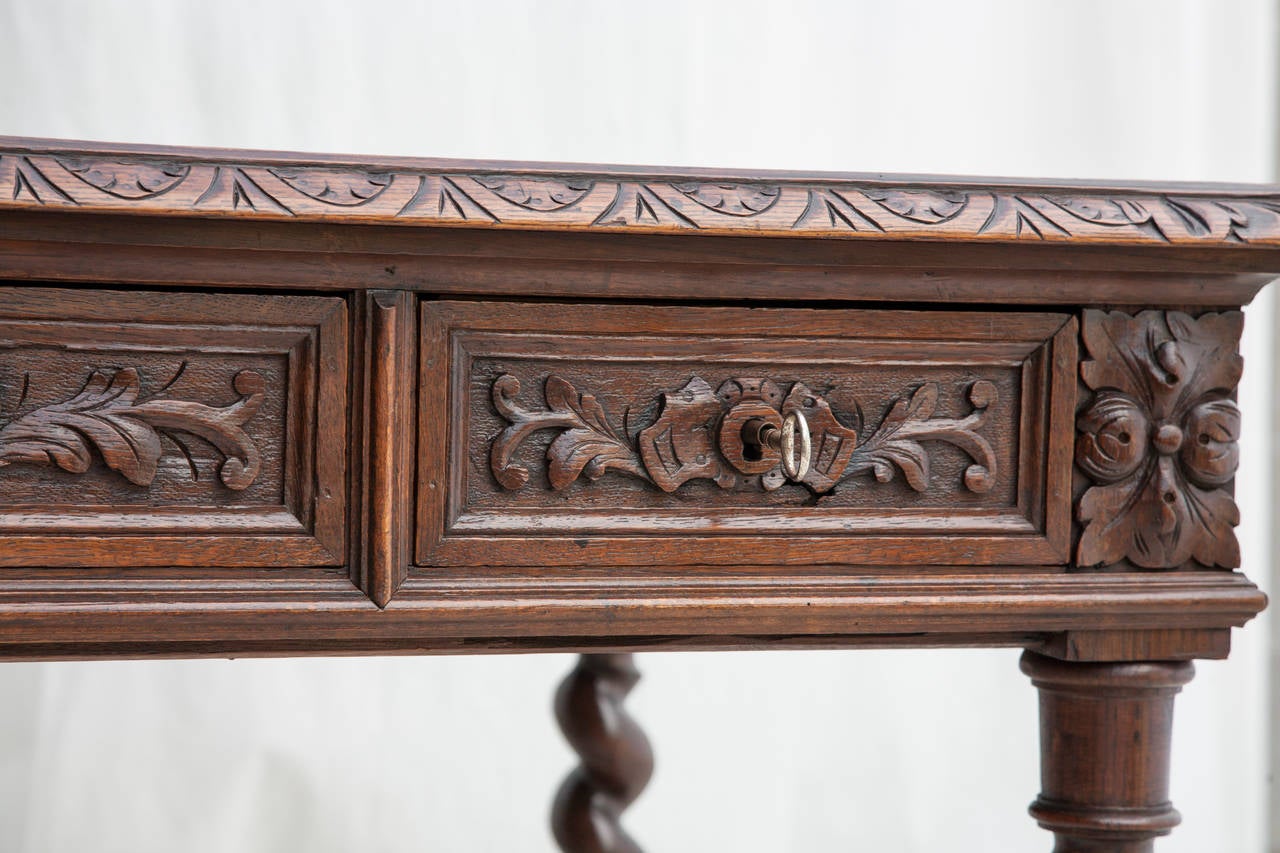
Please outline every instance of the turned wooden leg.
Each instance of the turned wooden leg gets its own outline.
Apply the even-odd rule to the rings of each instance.
[[[1174,696],[1195,674],[1191,662],[1117,663],[1072,663],[1025,652],[1020,665],[1039,690],[1040,702],[1042,792],[1029,810],[1042,827],[1056,834],[1054,853],[1153,853],[1155,837],[1168,834],[1181,818],[1168,799],[1170,749]]]
[[[557,841],[564,853],[641,853],[641,848],[621,829],[620,816],[624,809],[638,797],[653,773],[653,756],[647,737],[623,707],[623,701],[640,677],[631,654],[585,654],[563,682],[556,693],[555,710],[559,725],[582,762],[562,783],[552,809],[552,828]]]

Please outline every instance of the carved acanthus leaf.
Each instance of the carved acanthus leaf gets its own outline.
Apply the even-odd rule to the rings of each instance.
[[[528,481],[528,469],[511,462],[516,449],[532,432],[554,428],[565,430],[552,443],[547,452],[549,481],[554,489],[562,489],[582,474],[593,480],[600,478],[610,467],[647,479],[643,465],[631,446],[613,430],[602,407],[592,395],[580,395],[572,384],[560,377],[550,376],[545,383],[545,397],[549,410],[527,410],[516,405],[513,400],[520,391],[520,383],[514,376],[504,375],[494,382],[492,396],[494,407],[511,424],[493,443],[491,449],[491,467],[495,477],[505,488],[518,489]]]
[[[786,394],[771,380],[756,378],[727,379],[715,393],[703,378],[694,376],[679,391],[663,393],[660,415],[636,436],[637,449],[611,426],[599,402],[556,375],[545,380],[546,410],[526,410],[513,402],[521,383],[508,373],[495,379],[492,396],[495,409],[510,424],[491,444],[491,469],[503,487],[516,490],[527,484],[530,472],[512,461],[518,448],[535,430],[562,429],[547,450],[549,484],[561,490],[581,474],[595,480],[611,468],[651,482],[670,493],[692,479],[710,479],[725,490],[753,483],[769,491],[786,483],[776,449],[750,458],[745,452],[741,434],[748,419],[762,419],[779,424],[788,413],[800,411],[809,425],[814,457],[809,470],[798,480],[817,493],[827,493],[844,478],[870,470],[880,482],[888,482],[898,470],[913,489],[923,492],[929,488],[930,458],[925,442],[939,441],[957,447],[973,460],[962,475],[965,488],[976,493],[987,492],[996,480],[996,460],[992,446],[979,432],[996,397],[995,386],[982,379],[969,386],[967,395],[974,411],[962,418],[934,417],[939,395],[938,385],[929,382],[894,402],[881,422],[866,440],[859,442],[860,423],[848,427],[836,417],[828,401],[801,383],[794,383]]]
[[[1236,351],[1244,317],[1238,311],[1194,318],[1179,312],[1144,311],[1137,315],[1087,310],[1081,332],[1090,358],[1081,364],[1081,378],[1097,393],[1077,419],[1076,463],[1095,484],[1081,497],[1076,514],[1085,525],[1076,559],[1081,566],[1106,566],[1126,559],[1143,568],[1174,568],[1193,560],[1205,566],[1237,567],[1241,555],[1233,529],[1240,515],[1226,487],[1238,468],[1239,411],[1231,397],[1242,373],[1242,360]]]
[[[63,403],[45,406],[12,420],[0,428],[0,467],[17,462],[52,464],[78,475],[88,471],[95,448],[107,466],[138,486],[149,486],[154,480],[162,454],[161,431],[176,431],[198,436],[213,445],[224,457],[218,475],[225,486],[236,491],[245,489],[255,480],[262,462],[257,447],[242,427],[257,411],[265,394],[262,376],[249,370],[236,374],[232,384],[243,399],[227,407],[217,408],[194,402],[156,399],[138,402],[141,384],[135,368],[93,372],[80,393]]]
[[[978,433],[989,407],[996,401],[996,388],[989,382],[980,379],[968,388],[968,397],[975,410],[963,419],[933,418],[940,392],[936,383],[924,383],[907,397],[897,399],[875,432],[851,454],[849,468],[854,471],[870,469],[880,483],[892,480],[895,467],[900,470],[910,486],[917,491],[925,491],[929,480],[929,456],[921,442],[931,440],[949,443],[965,452],[974,462],[966,468],[963,476],[966,487],[977,493],[988,491],[992,487],[996,465],[994,452],[989,442]]]

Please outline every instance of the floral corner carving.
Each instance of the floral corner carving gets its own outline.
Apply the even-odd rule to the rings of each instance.
[[[515,402],[522,383],[506,373],[492,383],[492,402],[509,425],[490,444],[490,468],[502,487],[517,490],[529,482],[529,470],[513,461],[517,449],[534,431],[560,429],[546,451],[548,484],[558,491],[581,477],[596,481],[612,469],[648,482],[669,493],[691,480],[707,478],[726,490],[756,485],[769,492],[787,483],[778,454],[765,450],[759,459],[745,459],[739,434],[747,417],[781,420],[793,411],[803,412],[810,429],[815,461],[799,481],[819,495],[831,491],[842,479],[868,472],[880,483],[890,482],[899,472],[911,489],[922,493],[930,487],[930,454],[923,442],[936,441],[952,445],[972,458],[962,475],[963,486],[973,493],[989,492],[997,478],[997,463],[992,445],[979,433],[998,395],[994,384],[978,379],[964,390],[972,411],[961,418],[934,417],[940,393],[937,383],[925,383],[891,402],[884,417],[873,428],[862,424],[860,412],[851,427],[837,418],[828,401],[797,381],[786,393],[772,380],[755,378],[728,379],[717,389],[695,375],[680,390],[663,392],[659,416],[632,439],[612,425],[603,406],[592,393],[580,393],[569,381],[554,375],[545,379],[545,409],[526,409]]]
[[[1082,334],[1088,357],[1081,365],[1081,378],[1095,394],[1077,418],[1076,466],[1093,482],[1080,499],[1076,513],[1083,526],[1076,559],[1081,567],[1102,567],[1126,560],[1140,568],[1171,569],[1193,562],[1209,567],[1236,568],[1240,563],[1240,550],[1234,531],[1240,516],[1229,487],[1239,465],[1240,414],[1232,396],[1242,373],[1242,360],[1237,350],[1244,317],[1239,311],[1203,315],[1195,319],[1181,312],[1143,311],[1135,315],[1091,310],[1084,312]]]
[[[0,427],[0,467],[17,462],[54,465],[78,475],[89,471],[94,448],[107,466],[137,486],[150,486],[155,479],[163,452],[162,435],[174,441],[184,454],[188,451],[172,434],[178,432],[193,435],[214,446],[224,457],[217,474],[224,487],[238,491],[248,488],[256,479],[261,466],[260,452],[242,426],[257,413],[264,397],[265,383],[261,375],[248,369],[235,374],[231,384],[242,399],[226,407],[213,407],[197,402],[154,398],[139,402],[141,383],[137,369],[127,368],[112,371],[94,370],[79,394],[63,402],[42,407],[17,417]]]

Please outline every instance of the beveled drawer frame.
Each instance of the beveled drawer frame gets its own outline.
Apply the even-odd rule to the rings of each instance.
[[[738,308],[501,302],[424,301],[421,306],[416,563],[433,576],[465,565],[482,572],[487,567],[679,564],[813,567],[814,562],[891,571],[905,564],[965,567],[1063,566],[1069,562],[1071,515],[1071,428],[1075,407],[1076,320],[1067,314],[933,312],[863,309]],[[594,336],[662,353],[663,360],[700,359],[726,365],[748,361],[778,365],[865,362],[872,372],[878,362],[1012,367],[1021,372],[1016,513],[975,510],[866,511],[833,515],[820,507],[774,511],[739,506],[721,511],[712,505],[644,511],[643,535],[628,533],[635,527],[618,513],[499,509],[467,513],[459,500],[468,476],[492,476],[474,460],[467,400],[473,355],[579,360]],[[689,530],[685,521],[720,518],[725,532]],[[726,347],[750,349],[751,357],[708,355]],[[679,557],[664,551],[666,539],[679,532]],[[768,527],[767,534],[734,532],[753,525]]]
[[[105,291],[28,288],[0,288],[0,349],[37,344],[111,352],[156,351],[285,355],[287,375],[282,505],[277,508],[232,505],[215,511],[188,507],[95,507],[41,506],[0,508],[0,567],[109,567],[124,564],[141,567],[338,567],[346,562],[346,414],[348,343],[347,312],[344,300],[323,297]]]

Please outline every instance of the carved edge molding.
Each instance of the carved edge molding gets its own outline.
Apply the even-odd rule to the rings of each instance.
[[[1244,365],[1237,351],[1244,317],[1239,311],[1191,316],[1177,311],[1143,311],[1137,314],[1086,310],[1081,330],[1088,359],[1081,363],[1081,379],[1095,394],[1077,418],[1076,464],[1093,484],[1080,496],[1076,515],[1084,525],[1076,559],[1081,567],[1102,567],[1126,559],[1136,566],[1154,569],[1176,568],[1193,561],[1207,567],[1236,568],[1240,563],[1240,550],[1234,531],[1240,516],[1229,487],[1239,464],[1240,413],[1232,398]]]
[[[198,150],[175,150],[170,157],[42,150],[0,146],[0,208],[48,208],[150,212],[171,215],[227,215],[283,219],[379,221],[388,223],[536,229],[619,230],[898,239],[1078,242],[1092,244],[1280,245],[1280,192],[1195,189],[982,186],[964,182],[786,178],[769,180],[592,173],[531,173],[517,164],[462,163],[450,168],[378,167],[340,164],[286,164],[265,154],[261,163],[203,158]]]
[[[218,471],[220,481],[230,490],[243,490],[253,483],[261,467],[260,452],[242,427],[259,410],[264,394],[264,381],[260,374],[245,369],[236,374],[231,384],[242,399],[227,407],[217,408],[194,402],[153,399],[138,403],[141,385],[138,373],[133,367],[110,371],[94,370],[79,394],[65,402],[45,406],[11,420],[0,427],[0,468],[16,462],[52,464],[75,474],[85,474],[92,460],[91,448],[95,448],[107,466],[138,486],[149,486],[155,478],[163,451],[161,436],[169,438],[187,456],[194,480],[196,467],[183,443],[173,436],[174,431],[196,436],[213,445],[225,458]]]
[[[899,471],[911,488],[922,493],[929,488],[930,456],[922,441],[942,441],[960,449],[974,460],[963,473],[964,486],[977,494],[990,490],[998,473],[992,445],[978,433],[998,395],[992,383],[980,379],[967,387],[966,396],[974,411],[962,418],[934,418],[939,392],[937,383],[925,383],[893,401],[883,419],[874,429],[864,429],[859,414],[852,427],[840,422],[827,401],[798,382],[785,394],[772,380],[739,378],[726,381],[716,391],[702,378],[694,376],[679,391],[662,393],[662,410],[654,423],[641,430],[634,441],[613,426],[600,402],[592,394],[582,394],[567,380],[553,375],[546,379],[544,393],[547,409],[529,410],[514,403],[522,385],[516,377],[504,373],[492,385],[493,406],[510,425],[492,441],[490,459],[492,474],[505,489],[519,489],[529,481],[529,470],[512,462],[519,447],[534,432],[552,428],[560,431],[547,450],[549,485],[559,491],[582,476],[595,481],[611,469],[649,482],[670,493],[692,479],[711,479],[723,489],[741,488],[757,481],[765,490],[776,490],[786,482],[778,452],[764,449],[759,460],[744,459],[740,436],[746,417],[780,420],[792,411],[801,411],[808,421],[814,450],[812,466],[800,481],[818,494],[829,492],[844,478],[869,471],[880,483],[890,482]]]

